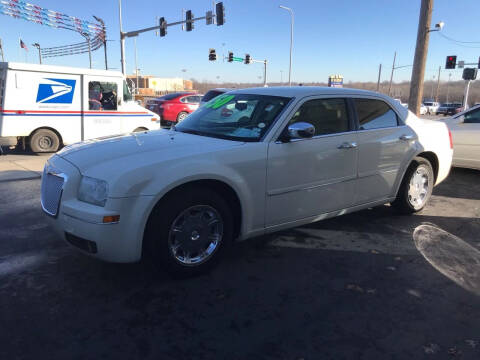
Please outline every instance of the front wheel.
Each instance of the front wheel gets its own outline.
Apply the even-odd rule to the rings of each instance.
[[[149,219],[146,229],[144,255],[156,268],[163,268],[175,276],[186,277],[195,275],[205,271],[213,266],[220,260],[226,247],[231,241],[233,234],[233,219],[230,208],[223,198],[216,193],[207,188],[193,188],[176,192],[165,199],[155,208]]]
[[[399,212],[407,214],[421,211],[425,207],[431,196],[434,184],[434,174],[433,169],[430,163],[427,159],[420,157],[415,157],[406,172],[403,179],[396,199],[392,204]]]

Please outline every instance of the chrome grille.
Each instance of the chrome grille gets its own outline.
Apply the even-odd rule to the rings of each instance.
[[[57,215],[62,194],[64,179],[63,177],[44,171],[42,178],[41,195],[41,202],[43,210],[50,215],[55,216]]]

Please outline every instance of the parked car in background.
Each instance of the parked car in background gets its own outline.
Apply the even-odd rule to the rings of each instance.
[[[428,114],[432,114],[434,115],[436,114],[438,109],[440,106],[441,105],[437,102],[431,101],[424,101],[423,105],[426,107],[427,111]]]
[[[453,166],[471,168],[480,170],[480,105],[477,105],[448,119],[443,120],[447,125],[451,131],[454,148],[453,159]]]
[[[190,92],[179,92],[165,95],[148,101],[146,105],[146,108],[154,112],[160,116],[160,121],[162,126],[170,126],[181,121],[198,108],[203,95]]]
[[[207,102],[218,96],[230,91],[234,89],[230,88],[216,88],[210,90],[202,97],[201,104],[202,105]]]
[[[420,115],[424,115],[428,113],[428,108],[423,104],[421,104],[420,107],[419,113]]]
[[[449,115],[453,115],[456,113],[456,109],[463,107],[461,103],[443,103],[438,109],[436,113],[437,114],[441,114],[445,116]]]
[[[67,147],[47,160],[42,180],[41,203],[57,234],[71,245],[94,257],[113,262],[133,262],[145,258],[155,266],[166,269],[175,274],[192,275],[207,269],[218,261],[231,241],[245,239],[388,203],[402,213],[414,213],[423,209],[430,198],[434,185],[441,183],[449,173],[452,157],[452,150],[447,126],[443,122],[420,119],[389,97],[375,92],[351,89],[298,86],[292,87],[251,88],[229,92],[205,104],[172,129],[129,134]]]

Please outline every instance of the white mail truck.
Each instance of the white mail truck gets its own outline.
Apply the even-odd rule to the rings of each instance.
[[[64,145],[94,138],[136,131],[156,129],[160,128],[159,116],[134,102],[124,77],[120,72],[22,63],[0,62],[0,145],[18,145],[29,146],[33,152],[54,152]]]

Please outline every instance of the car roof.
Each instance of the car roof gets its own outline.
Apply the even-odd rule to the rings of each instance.
[[[316,86],[294,86],[290,87],[286,86],[276,86],[274,87],[263,87],[239,89],[235,89],[230,92],[235,93],[253,94],[275,96],[292,97],[302,97],[320,95],[363,95],[379,97],[387,99],[392,103],[393,99],[382,94],[376,92],[365,90],[349,88],[318,87]]]

